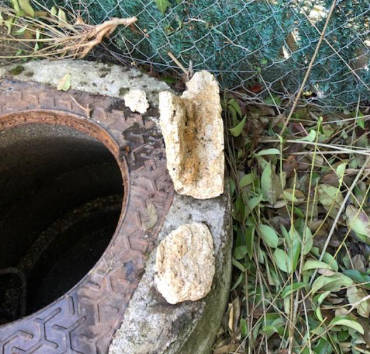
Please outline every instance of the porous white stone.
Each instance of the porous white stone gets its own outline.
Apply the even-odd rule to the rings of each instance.
[[[129,107],[132,112],[137,112],[142,114],[146,113],[149,107],[149,104],[146,95],[145,91],[138,89],[130,89],[128,93],[127,93],[123,96],[125,103],[126,106]]]
[[[221,107],[218,84],[213,75],[206,71],[202,71],[195,74],[187,84],[187,90],[179,97],[168,91],[159,93],[160,124],[166,147],[167,167],[174,184],[175,190],[180,194],[188,195],[198,199],[207,199],[221,195],[224,190],[224,137],[223,124],[221,116]]]
[[[156,256],[156,271],[155,284],[158,290],[170,305],[185,301],[196,301],[206,296],[211,288],[215,270],[215,265],[213,241],[212,236],[207,226],[201,223],[191,223],[182,225],[168,235],[159,245]]]

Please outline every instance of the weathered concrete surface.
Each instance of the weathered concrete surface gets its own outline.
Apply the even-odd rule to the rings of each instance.
[[[196,301],[201,299],[209,293],[212,284],[215,271],[215,263],[213,241],[212,236],[207,226],[202,223],[190,223],[180,225],[177,229],[173,230],[158,246],[156,257],[156,272],[155,283],[156,287],[161,294],[170,304],[174,304],[185,301]]]
[[[149,76],[134,68],[129,68],[121,66],[78,60],[57,60],[53,61],[45,60],[40,61],[33,61],[23,64],[17,64],[0,67],[0,78],[6,76],[14,77],[18,80],[31,81],[48,84],[56,88],[61,79],[67,74],[71,74],[71,89],[83,91],[90,93],[122,98],[131,89],[139,89],[144,91],[151,105],[158,106],[158,93],[163,90],[168,90],[169,88],[167,84]],[[19,70],[11,70],[17,68]]]
[[[137,353],[144,354],[164,353],[201,354],[210,352],[215,336],[220,324],[227,301],[229,289],[231,268],[231,227],[230,208],[228,198],[224,196],[209,200],[196,200],[190,197],[176,195],[159,236],[160,241],[180,225],[195,222],[200,222],[207,225],[213,237],[216,265],[216,270],[211,291],[204,299],[194,302],[189,301],[173,305],[169,304],[160,294],[154,285],[156,248],[150,255],[147,264],[145,273],[127,309],[124,320],[114,338],[110,348],[109,354]]]
[[[224,133],[221,115],[221,105],[218,84],[213,75],[206,71],[202,71],[195,74],[187,84],[187,90],[179,97],[168,91],[159,93],[160,123],[166,146],[167,166],[176,191],[180,194],[191,196],[198,199],[206,199],[216,197],[222,194],[224,190]]]

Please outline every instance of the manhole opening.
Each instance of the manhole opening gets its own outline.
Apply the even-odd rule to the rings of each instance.
[[[96,263],[108,245],[115,231],[121,213],[123,198],[123,183],[120,169],[110,151],[99,141],[87,135],[68,127],[43,124],[27,124],[0,131],[0,324],[10,322],[41,309],[65,293],[81,280]]]

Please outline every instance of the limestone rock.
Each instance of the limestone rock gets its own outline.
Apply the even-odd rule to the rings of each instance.
[[[167,167],[174,184],[175,190],[180,194],[188,195],[200,199],[206,199],[218,196],[224,192],[224,139],[223,124],[221,116],[221,108],[218,83],[212,75],[204,70],[195,74],[187,84],[187,90],[179,97],[167,91],[159,93],[160,124],[166,147]]]
[[[128,93],[127,93],[123,96],[125,103],[125,105],[129,107],[132,112],[137,112],[142,114],[146,113],[149,107],[149,105],[148,100],[147,100],[145,91],[138,89],[130,89]]]
[[[183,224],[168,235],[159,245],[156,256],[156,272],[155,283],[158,290],[170,305],[189,300],[196,301],[206,296],[211,288],[215,270],[215,264],[213,242],[212,236],[207,226],[201,223]]]

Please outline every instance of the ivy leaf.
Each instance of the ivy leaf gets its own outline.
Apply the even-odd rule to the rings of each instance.
[[[236,126],[230,129],[229,129],[231,133],[234,137],[238,137],[241,133],[243,129],[246,122],[246,115]]]
[[[168,0],[157,0],[155,1],[158,8],[161,12],[163,14],[165,13],[167,9],[170,4]]]
[[[276,248],[278,245],[278,237],[274,229],[267,225],[263,224],[261,225],[260,225],[258,229],[262,239],[268,246],[272,248]]]
[[[353,329],[364,335],[364,330],[360,323],[356,322],[358,321],[353,320],[353,318],[348,316],[337,316],[330,322],[330,326],[345,326]]]

